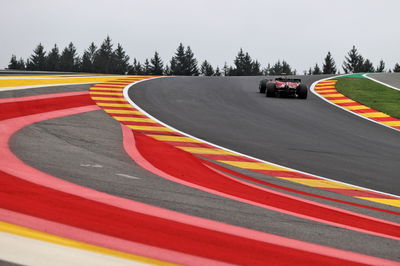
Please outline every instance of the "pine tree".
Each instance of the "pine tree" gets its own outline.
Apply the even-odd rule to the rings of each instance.
[[[393,72],[400,72],[400,64],[398,63],[396,63],[393,69]]]
[[[323,69],[323,74],[336,74],[337,70],[336,67],[335,62],[332,57],[330,52],[328,50],[328,53],[324,60]]]
[[[270,63],[268,63],[266,68],[263,70],[263,74],[267,76],[268,74],[269,76],[271,71],[271,67]]]
[[[229,72],[229,68],[227,64],[227,62],[225,62],[224,65],[223,70],[223,74],[224,76],[228,76]]]
[[[84,72],[89,73],[94,72],[93,64],[91,60],[90,59],[89,51],[85,50],[82,57],[82,65],[81,69],[83,73]]]
[[[51,71],[58,71],[60,67],[60,58],[59,49],[56,43],[54,46],[48,54],[46,58],[46,70]]]
[[[237,75],[241,76],[250,75],[251,75],[253,68],[253,63],[252,59],[248,53],[247,51],[244,56],[243,60],[241,63],[241,69],[237,68]]]
[[[286,73],[286,75],[293,75],[294,73],[291,68],[289,64],[284,60],[282,62],[282,72],[280,73]]]
[[[261,64],[257,61],[259,60],[256,60],[252,62],[252,67],[250,76],[251,75],[253,76],[262,75],[261,66]]]
[[[226,72],[228,72],[227,76],[232,76],[237,75],[235,73],[235,69],[231,66],[229,66],[228,71]]]
[[[317,63],[316,63],[313,69],[312,73],[313,75],[317,75],[322,74],[322,72]]]
[[[289,75],[293,75],[294,71],[293,72],[289,64],[284,60],[281,62],[279,59],[277,63],[276,63],[270,68],[269,75],[280,75],[284,73],[284,74]]]
[[[163,64],[162,60],[159,55],[157,51],[156,51],[153,57],[153,58],[150,59],[150,69],[149,74],[152,75],[162,75],[163,73]]]
[[[26,66],[24,60],[21,58],[20,58],[17,64],[17,69],[20,70],[25,70],[26,68]]]
[[[82,60],[80,56],[76,56],[74,59],[74,63],[73,70],[75,72],[81,72],[82,70]]]
[[[26,69],[29,70],[33,70],[33,66],[29,58],[26,60]]]
[[[90,73],[94,73],[95,72],[94,63],[95,57],[97,52],[97,48],[93,41],[88,48],[88,49],[84,51],[82,58],[82,69],[80,69],[84,72]]]
[[[72,42],[70,42],[68,46],[64,48],[64,49],[60,57],[60,69],[61,71],[72,72],[77,70],[76,61],[77,56],[76,49]]]
[[[379,64],[376,69],[376,72],[385,72],[385,64],[383,60],[380,60]]]
[[[235,68],[232,69],[232,75],[239,76],[243,76],[260,75],[261,73],[260,67],[261,67],[260,63],[257,60],[253,61],[251,57],[248,53],[248,52],[244,53],[243,49],[241,48],[238,53],[234,61]]]
[[[363,68],[364,61],[363,57],[359,54],[354,44],[353,47],[348,53],[348,56],[345,56],[345,60],[342,67],[346,74],[349,73],[357,73],[362,72]]]
[[[366,59],[363,64],[363,66],[361,72],[375,72],[375,70],[372,63],[369,59]]]
[[[135,58],[134,57],[133,64],[130,69],[128,73],[128,74],[133,75],[143,75],[143,69],[141,63]]]
[[[116,48],[113,54],[114,60],[113,59],[114,66],[112,67],[113,69],[113,73],[120,74],[127,74],[127,73],[129,69],[129,60],[130,58],[126,53],[121,45],[121,44],[118,43]]]
[[[12,55],[11,60],[10,58],[10,63],[8,65],[8,69],[12,69],[14,70],[18,69],[18,62],[15,55]]]
[[[234,61],[235,68],[232,69],[231,74],[231,75],[238,76],[244,76],[246,71],[246,63],[248,63],[248,68],[251,68],[251,60],[250,62],[248,61],[249,57],[248,55],[246,59],[246,57],[245,53],[244,53],[242,48],[241,47]],[[246,60],[247,58],[247,62],[245,62]]]
[[[94,61],[94,68],[95,72],[100,73],[113,73],[115,72],[114,65],[114,57],[113,48],[112,50],[113,45],[110,37],[108,35],[101,45],[95,56]]]
[[[217,67],[215,71],[214,76],[221,76],[222,74],[218,66]]]
[[[270,71],[269,75],[280,75],[282,72],[282,65],[279,59],[270,69]]]
[[[197,64],[197,59],[195,59],[194,54],[191,49],[190,46],[187,46],[185,53],[185,75],[192,76],[198,76],[199,74],[199,72]]]
[[[172,75],[179,75],[196,76],[200,73],[199,72],[197,64],[197,60],[195,59],[194,54],[189,46],[188,46],[185,51],[185,48],[182,43],[180,43],[177,49],[175,54],[172,58],[170,62],[170,71]]]
[[[167,63],[164,70],[164,74],[167,75],[172,75],[171,72],[171,71],[170,67]]]
[[[312,68],[310,67],[308,71],[308,75],[312,75]]]
[[[205,76],[213,76],[215,73],[213,68],[211,64],[206,60],[201,64],[201,68],[200,73]]]
[[[143,65],[143,74],[145,75],[149,75],[150,73],[150,63],[148,59],[145,59],[145,61]]]
[[[172,75],[185,75],[185,70],[184,72],[186,58],[185,53],[185,48],[182,43],[180,43],[175,53],[170,62],[170,70]]]
[[[29,70],[41,71],[45,70],[46,66],[46,53],[42,44],[40,42],[39,45],[35,48],[33,52],[34,52],[31,56],[29,62]]]

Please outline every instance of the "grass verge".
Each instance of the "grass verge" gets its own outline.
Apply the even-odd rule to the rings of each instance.
[[[400,91],[395,90],[373,81],[366,78],[343,77],[337,79],[336,88],[339,92],[351,99],[369,107],[387,114],[393,117],[400,119]]]

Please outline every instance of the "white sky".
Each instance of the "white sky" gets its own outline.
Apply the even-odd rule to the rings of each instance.
[[[225,61],[230,65],[241,47],[264,66],[269,62],[273,63],[280,59],[284,59],[300,73],[317,62],[321,64],[328,51],[332,53],[337,65],[341,67],[345,55],[354,43],[364,58],[368,58],[376,65],[381,58],[386,62],[386,66],[392,68],[396,62],[400,62],[400,0],[290,0],[284,1],[256,0],[76,0],[0,0],[0,68],[6,67],[12,54],[26,59],[40,41],[48,51],[56,42],[62,50],[72,40],[81,55],[93,40],[98,45],[109,34],[115,44],[120,42],[132,59],[135,57],[141,61],[153,56],[155,49],[159,52],[164,61],[169,61],[180,42],[191,47],[196,57],[200,62],[206,59],[214,65],[222,67]]]

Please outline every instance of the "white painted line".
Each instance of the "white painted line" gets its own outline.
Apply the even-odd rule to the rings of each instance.
[[[146,115],[150,118],[166,127],[186,136],[197,140],[213,146],[217,148],[237,154],[250,159],[280,167],[300,173],[312,176],[326,180],[331,181],[361,189],[386,195],[396,197],[400,199],[400,196],[392,194],[371,189],[339,181],[312,174],[291,168],[280,165],[260,159],[231,150],[227,148],[223,147],[193,136],[179,130],[161,121],[149,114],[141,108],[129,97],[128,92],[131,87],[139,83],[151,80],[162,78],[170,78],[168,77],[155,77],[157,78],[152,78],[144,80],[137,81],[130,84],[125,87],[123,91],[124,98],[134,107],[141,112]],[[312,88],[314,89],[315,84],[321,81],[333,78],[334,77],[332,77],[323,79],[317,81],[312,84]],[[313,93],[316,94],[315,90]],[[335,76],[336,78],[340,76]]]
[[[99,164],[80,164],[81,167],[86,167],[99,168],[103,168],[103,166]]]
[[[73,79],[94,78],[103,78],[107,77],[111,78],[115,78],[128,77],[123,75],[119,76],[94,75],[96,76],[88,76],[66,77],[30,77],[32,76],[26,77],[0,77],[0,80],[12,80],[25,79],[23,80],[47,79],[51,80],[52,79]],[[47,87],[60,86],[77,85],[92,84],[101,83],[98,81],[96,82],[73,83],[58,84],[36,85],[19,86],[9,87],[0,87],[0,92],[6,91],[19,90],[36,88]]]
[[[55,244],[48,242],[20,236],[8,233],[0,232],[0,258],[3,260],[23,265],[29,265],[50,266],[57,265],[61,266],[78,265],[97,265],[101,266],[116,265],[149,265],[140,262],[127,260],[94,252],[74,248]]]
[[[400,91],[400,88],[395,87],[391,85],[375,79],[371,77],[370,77],[367,75],[371,73],[365,73],[367,74],[362,75],[366,78],[378,83],[393,89]]]
[[[10,87],[0,87],[0,92],[7,91],[19,90],[28,89],[38,88],[47,87],[64,86],[66,86],[71,85],[69,86],[76,85],[94,84],[98,83],[100,82],[93,82],[87,83],[75,83],[57,84],[39,85],[22,86]]]
[[[400,132],[400,129],[397,129],[393,127],[380,123],[367,117],[366,117],[347,109],[328,100],[321,95],[316,92],[315,89],[315,85],[319,82],[326,80],[343,76],[346,76],[344,75],[339,75],[341,76],[336,76],[319,80],[313,83],[310,88],[310,91],[317,96],[326,102],[334,106],[343,110],[359,117],[370,121],[381,126],[383,126],[393,130],[398,131]]]
[[[141,179],[139,177],[133,176],[130,175],[117,173],[116,175],[119,176],[131,179],[135,179],[136,180]]]
[[[73,79],[88,78],[92,78],[107,77],[114,78],[127,77],[123,75],[118,75],[114,76],[110,75],[111,76],[106,75],[84,76],[60,76],[48,77],[48,76],[49,75],[45,75],[43,76],[18,76],[12,77],[14,76],[2,77],[0,75],[0,80],[20,80],[18,79],[25,80],[30,80],[41,79],[39,80],[45,79],[43,80],[50,79],[48,80],[55,79]],[[47,76],[47,77],[43,77],[46,76]]]

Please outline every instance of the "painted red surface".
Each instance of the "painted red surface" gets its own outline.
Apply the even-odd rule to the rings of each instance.
[[[178,252],[170,250],[147,245],[110,236],[83,229],[52,221],[3,209],[0,209],[0,220],[6,222],[44,232],[54,235],[66,238],[107,248],[133,254],[166,261],[169,261],[185,265],[227,265],[222,262]]]
[[[355,203],[336,199],[323,196],[294,189],[278,185],[245,175],[231,170],[209,161],[203,160],[203,163],[233,176],[239,177],[243,179],[271,187],[280,189],[286,191],[292,192],[303,195],[309,196],[326,200],[345,204],[373,210],[398,215],[400,215],[400,213],[398,212],[382,209],[365,205]],[[369,197],[374,197],[377,193],[370,192],[366,191],[355,190],[341,189],[327,189],[331,191],[338,193],[344,190],[343,194],[347,193],[352,196]],[[387,196],[387,198],[393,198],[395,197]]]
[[[77,95],[58,97],[35,100],[21,101],[9,102],[1,104],[0,113],[0,120],[21,116],[33,114],[41,113],[69,108],[85,106],[94,104],[93,99],[92,101],[87,93],[82,95]]]
[[[10,155],[7,144],[2,142],[1,153],[7,154],[12,164],[5,167],[8,172],[0,171],[0,208],[28,217],[38,218],[42,221],[47,221],[69,226],[97,234],[96,236],[105,235],[118,239],[192,255],[211,259],[239,264],[264,265],[270,263],[305,265],[316,264],[376,264],[391,263],[380,259],[293,240],[209,221],[157,208],[88,189],[54,178],[29,167]],[[211,186],[217,188],[227,185],[228,193],[240,196],[244,193],[258,191],[251,200],[260,201],[260,191],[272,201],[283,195],[267,194],[263,191],[244,185],[217,173],[207,167],[192,155],[165,144],[169,149],[162,146],[156,147],[154,142],[162,143],[140,134],[136,134],[137,146],[145,158],[157,167],[180,178],[203,185],[204,181],[211,182]],[[14,132],[25,125],[42,120],[97,109],[89,106],[94,104],[88,95],[71,95],[52,99],[43,99],[4,103],[0,107],[0,117],[7,120],[8,132]],[[351,216],[364,229],[384,234],[391,234],[391,224]],[[170,152],[168,164],[154,162],[161,152]],[[289,201],[283,197],[280,203],[287,207]],[[2,135],[2,139],[7,141],[12,135]],[[343,222],[350,218],[346,212]],[[333,210],[328,210],[326,215],[329,216]],[[179,162],[183,167],[177,169]],[[235,190],[245,188],[243,192]],[[165,158],[166,154],[158,159]],[[381,229],[376,228],[377,223]],[[3,168],[7,164],[1,164]],[[204,180],[198,180],[202,176]],[[211,180],[216,177],[220,179]]]
[[[255,187],[248,184],[241,183],[218,174],[211,170],[199,161],[195,156],[164,143],[141,134],[135,134],[135,139],[138,150],[145,159],[156,168],[170,175],[188,183],[222,193],[225,197],[229,197],[238,200],[242,199],[242,201],[300,217],[341,227],[395,239],[400,239],[400,225],[385,221],[320,204],[269,190]]]
[[[56,222],[119,238],[157,247],[162,247],[176,251],[239,264],[263,265],[267,262],[278,262],[284,264],[299,264],[308,265],[312,263],[337,264],[344,263],[343,259],[317,255],[311,251],[307,252],[226,234],[184,224],[152,216],[129,211],[88,200],[84,198],[42,187],[9,175],[0,171],[0,204],[2,208]]]
[[[45,94],[30,96],[20,97],[16,97],[0,99],[0,104],[13,102],[13,103],[17,102],[22,103],[22,102],[40,100],[44,99],[57,98],[69,96],[86,95],[88,95],[88,91],[78,91],[76,92],[54,93],[49,94]]]

